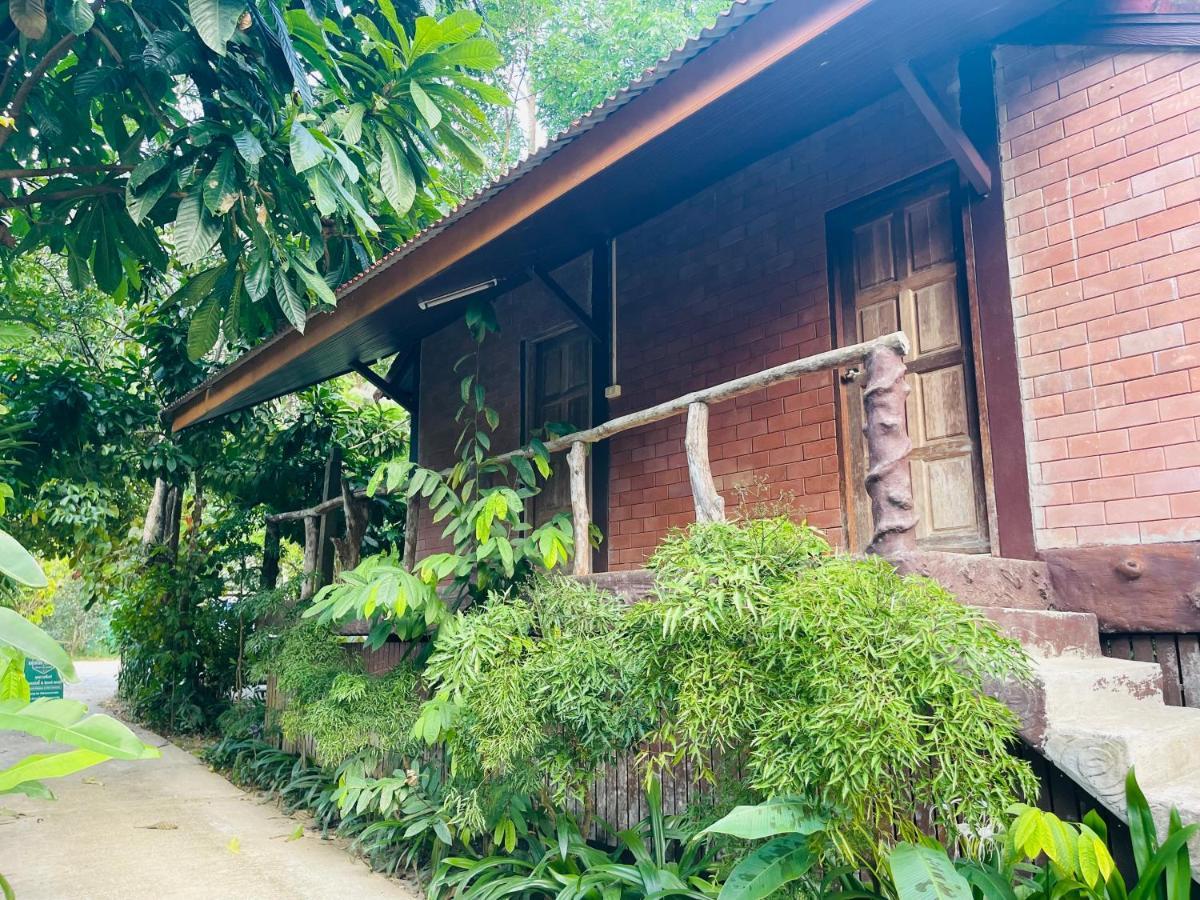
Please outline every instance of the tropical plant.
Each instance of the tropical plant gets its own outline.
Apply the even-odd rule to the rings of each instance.
[[[402,491],[408,501],[420,501],[432,511],[434,524],[445,522],[442,537],[453,541],[453,551],[433,553],[417,561],[411,573],[394,554],[366,557],[356,569],[343,573],[337,582],[322,589],[303,615],[327,623],[356,619],[372,622],[369,644],[379,646],[391,633],[412,640],[445,620],[446,610],[438,585],[451,582],[441,593],[451,596],[456,607],[487,598],[488,593],[522,581],[540,568],[549,570],[566,563],[575,551],[569,517],[562,513],[536,529],[525,522],[525,502],[538,492],[538,477],[550,477],[549,454],[540,439],[531,441],[527,454],[505,459],[491,456],[491,436],[499,423],[498,412],[487,404],[486,390],[480,380],[480,344],[496,327],[494,312],[489,303],[473,303],[464,318],[477,346],[455,364],[456,371],[471,366],[460,382],[461,404],[455,415],[462,427],[456,449],[460,458],[448,473],[418,466],[407,460],[391,460],[380,465],[368,484],[367,494],[374,497],[382,487],[389,493]]]
[[[439,165],[476,166],[485,105],[508,102],[502,91],[469,75],[486,73],[501,62],[494,45],[477,35],[481,19],[464,9],[438,20],[418,13],[414,3],[307,3],[294,10],[274,0],[244,4],[209,1],[92,4],[81,1],[66,4],[10,3],[2,32],[11,58],[0,91],[0,166],[17,187],[0,218],[0,243],[10,257],[47,248],[66,257],[71,283],[80,289],[91,281],[117,298],[133,297],[171,272],[183,282],[172,301],[192,318],[187,341],[193,358],[209,350],[222,330],[227,339],[252,341],[270,333],[281,318],[303,329],[308,307],[333,304],[332,284],[340,283],[444,210],[454,199],[438,184]]]
[[[649,562],[656,575],[656,600],[630,606],[620,640],[644,654],[647,679],[661,707],[661,723],[652,740],[651,762],[666,766],[686,759],[712,779],[707,756],[714,748],[723,759],[742,759],[746,784],[762,796],[803,796],[841,813],[827,827],[844,860],[872,865],[878,843],[917,835],[913,809],[929,809],[934,826],[985,828],[1021,796],[1031,796],[1035,784],[1027,765],[1010,755],[1018,724],[1009,710],[983,692],[985,678],[1025,678],[1029,668],[1020,647],[929,579],[901,576],[886,561],[835,556],[818,531],[782,518],[745,522],[696,525],[670,534]]]
[[[663,815],[660,783],[655,779],[646,790],[648,817],[633,828],[616,834],[618,847],[610,852],[591,845],[571,817],[564,812],[524,839],[519,850],[481,857],[448,857],[440,863],[428,889],[429,900],[453,897],[462,900],[482,900],[507,896],[569,900],[594,897],[616,900],[680,897],[704,900],[717,892],[712,879],[716,864],[705,837],[680,828],[678,819]]]
[[[488,603],[445,622],[439,630],[423,676],[433,696],[426,702],[414,730],[429,743],[441,743],[450,757],[452,784],[462,786],[464,804],[475,813],[462,819],[466,831],[512,829],[511,804],[514,798],[533,797],[547,812],[579,803],[585,811],[580,825],[586,833],[590,823],[589,788],[597,770],[630,750],[654,725],[654,708],[644,690],[638,659],[613,635],[621,633],[624,607],[619,599],[569,577],[541,576],[506,597],[494,596]]]
[[[1200,833],[1200,824],[1183,826],[1177,810],[1170,810],[1166,836],[1160,845],[1152,811],[1131,769],[1126,778],[1126,805],[1138,881],[1127,886],[1108,848],[1108,831],[1103,819],[1092,810],[1081,823],[1064,822],[1052,813],[1019,804],[1011,809],[1014,817],[995,846],[983,859],[967,857],[951,860],[942,846],[927,838],[922,844],[901,844],[892,851],[889,861],[896,896],[901,900],[947,897],[956,900],[1136,900],[1189,900],[1193,887],[1188,841]],[[939,893],[929,893],[933,885]]]

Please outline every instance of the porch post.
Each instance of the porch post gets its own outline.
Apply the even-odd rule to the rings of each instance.
[[[866,552],[887,556],[914,550],[916,518],[908,456],[912,448],[906,425],[906,399],[910,390],[905,380],[906,370],[902,354],[891,347],[878,347],[866,356],[863,395],[865,415],[864,432],[868,454],[868,470],[865,481],[872,511],[873,536]]]
[[[709,412],[708,405],[702,401],[689,404],[685,438],[685,448],[688,461],[689,475],[697,522],[725,522],[724,500],[716,489],[711,470],[708,443],[708,430]]]
[[[573,575],[580,576],[592,574],[591,555],[589,535],[590,521],[587,499],[586,468],[586,445],[582,442],[574,442],[568,454],[568,460],[574,543],[574,552]]]
[[[310,515],[304,517],[305,535],[305,541],[303,561],[303,578],[300,591],[300,601],[308,600],[317,592],[319,573],[319,558],[321,530],[319,517]]]

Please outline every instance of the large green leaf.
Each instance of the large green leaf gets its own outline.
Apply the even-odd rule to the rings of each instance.
[[[972,892],[969,884],[955,869],[945,852],[925,846],[901,843],[892,851],[889,860],[898,900],[972,900]]]
[[[38,563],[29,552],[7,532],[0,530],[0,573],[24,585],[37,588],[46,587],[48,582]]]
[[[418,110],[431,129],[437,127],[441,120],[441,111],[417,81],[411,81],[410,88],[412,98]]]
[[[321,162],[325,156],[325,149],[305,125],[298,121],[293,121],[290,133],[289,146],[289,151],[293,167],[297,173],[301,173]]]
[[[187,355],[193,361],[200,360],[215,344],[219,333],[221,321],[221,306],[217,294],[211,293],[203,300],[191,318],[187,335]]]
[[[69,656],[58,643],[41,629],[13,610],[5,607],[0,607],[0,644],[14,648],[25,656],[49,663],[57,669],[65,680],[78,681],[74,666]]]
[[[39,40],[45,33],[47,20],[44,0],[10,0],[9,7],[9,14],[13,22],[24,36],[32,40]]]
[[[188,5],[195,28],[206,45],[223,57],[226,53],[226,45],[235,32],[239,16],[246,10],[246,4],[237,0],[189,0]]]
[[[30,698],[30,686],[24,675],[24,656],[10,648],[0,648],[0,701],[13,700],[28,703]]]
[[[447,65],[461,66],[468,69],[483,71],[490,71],[503,63],[503,58],[495,44],[489,40],[481,38],[475,38],[446,48],[438,54],[439,61]]]
[[[174,229],[174,235],[178,261],[184,265],[191,265],[203,259],[211,250],[219,237],[221,229],[220,223],[209,214],[203,203],[203,182],[198,182],[180,203]]]
[[[172,185],[172,178],[168,175],[152,180],[139,190],[134,188],[132,179],[126,184],[126,208],[129,215],[135,224],[141,224],[157,204],[162,197]]]
[[[336,304],[336,297],[332,289],[322,276],[304,260],[300,258],[294,258],[294,268],[310,291],[314,294],[325,304],[332,306]]]
[[[146,759],[159,757],[160,753],[157,748],[142,743],[130,729],[113,718],[103,715],[93,715],[86,718],[87,706],[83,702],[66,699],[41,699],[30,703],[12,700],[0,702],[0,730],[18,731],[42,738],[51,743],[62,743],[78,749],[89,750],[107,757],[122,759]]]
[[[41,754],[26,757],[7,769],[0,769],[0,794],[16,791],[26,782],[36,782],[44,779],[62,777],[105,761],[111,757],[89,750],[79,749],[63,753]]]
[[[204,181],[202,194],[205,206],[209,212],[216,216],[225,215],[232,208],[238,197],[237,180],[237,173],[232,151],[226,150],[218,159]]]
[[[276,267],[273,274],[273,280],[277,302],[286,317],[298,331],[303,332],[306,324],[306,307],[300,294],[296,290],[282,267]]]
[[[403,216],[411,209],[416,195],[416,183],[407,159],[403,151],[390,133],[380,127],[377,134],[381,150],[380,171],[382,191],[398,216]]]
[[[782,886],[804,875],[813,865],[816,860],[808,847],[808,836],[793,834],[772,840],[742,860],[731,872],[719,895],[719,900],[759,900],[772,894]]]
[[[88,0],[70,0],[62,14],[62,22],[73,34],[80,35],[84,34],[92,27],[95,17]]]
[[[824,829],[825,819],[815,815],[803,804],[785,799],[775,799],[753,806],[738,806],[721,819],[704,829],[700,834],[719,833],[749,840],[765,838],[780,834],[811,834]]]

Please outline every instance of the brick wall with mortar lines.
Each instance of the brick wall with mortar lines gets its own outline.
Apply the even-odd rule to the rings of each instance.
[[[618,359],[623,396],[612,404],[612,415],[631,412],[694,390],[831,348],[825,218],[826,212],[941,162],[945,153],[904,94],[895,94],[740,171],[618,239]],[[796,511],[841,544],[843,527],[833,376],[825,372],[715,406],[710,415],[710,456],[715,480],[730,510],[737,504],[736,487],[763,478],[767,499],[792,494]],[[670,527],[694,520],[683,442],[685,423],[682,417],[614,437],[611,448],[610,567],[616,569],[638,568]],[[880,141],[880,135],[904,136],[902,140]]]
[[[1037,541],[1039,548],[1199,539],[1200,535],[1200,149],[1200,51],[1130,52],[1071,47],[1004,47],[996,55],[1008,243]]]
[[[610,414],[616,416],[831,347],[825,216],[829,211],[945,161],[945,151],[905,95],[898,92],[736,173],[618,238],[618,365],[622,396],[611,403]],[[737,504],[737,488],[761,478],[766,499],[791,495],[796,512],[841,544],[843,528],[833,377],[827,372],[713,407],[710,420],[710,455],[715,479],[729,510]],[[681,417],[614,437],[611,441],[609,563],[611,569],[639,568],[670,528],[694,520],[683,442],[685,420]],[[519,342],[563,318],[562,311],[534,285],[498,303],[502,334],[488,340],[484,381],[502,416],[496,450],[517,443]],[[465,329],[458,324],[425,341],[422,352],[421,459],[425,465],[447,465],[458,429],[450,420],[457,405],[457,379],[449,376],[448,363],[466,351]],[[435,548],[439,531],[425,520],[417,549],[423,554]],[[571,289],[576,297],[587,298],[586,261],[580,259]],[[880,135],[902,135],[904,140],[880,141]]]

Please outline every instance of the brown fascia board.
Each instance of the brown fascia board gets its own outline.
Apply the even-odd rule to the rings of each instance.
[[[293,361],[421,285],[667,131],[869,5],[874,0],[838,0],[817,5],[787,0],[769,5],[730,35],[730,40],[718,41],[678,70],[570,142],[516,180],[428,240],[399,250],[386,278],[378,274],[349,283],[335,310],[311,317],[303,334],[291,328],[240,358],[203,386],[166,409],[174,432],[212,417],[262,378]]]

